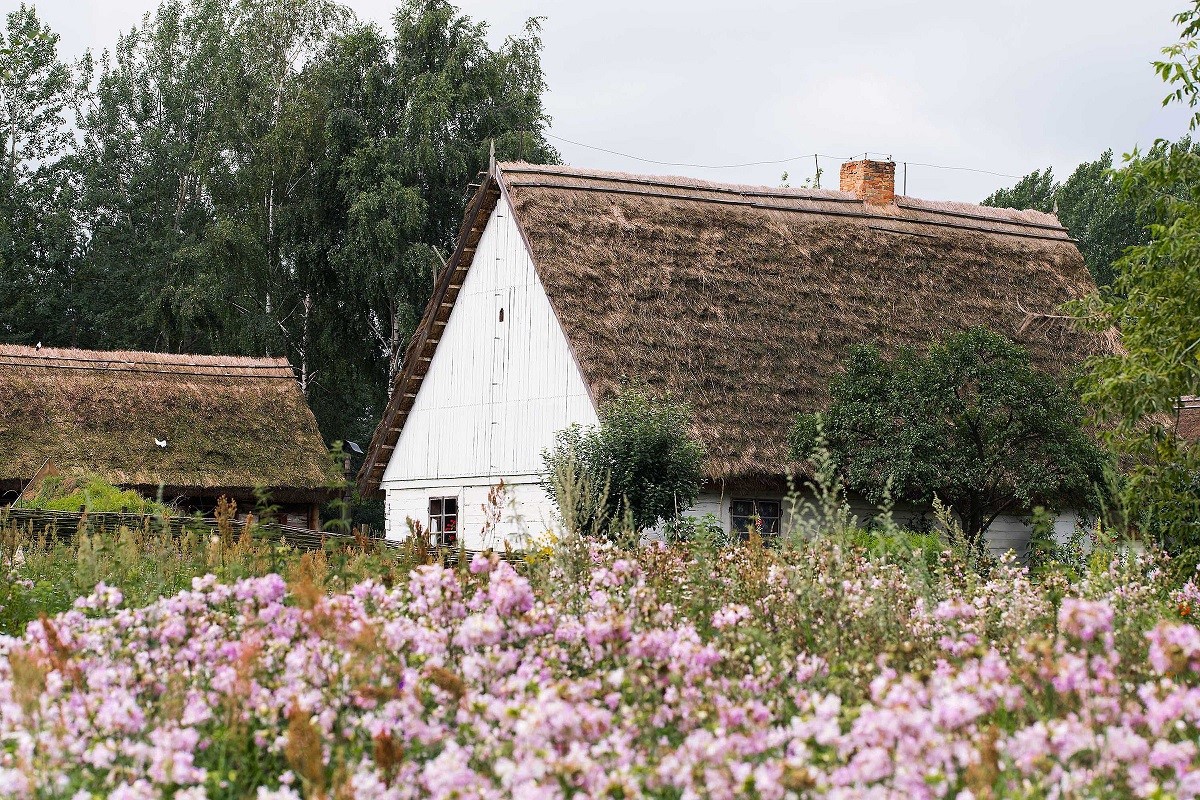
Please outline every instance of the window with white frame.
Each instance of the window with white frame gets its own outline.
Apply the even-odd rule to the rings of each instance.
[[[458,546],[458,497],[436,497],[429,500],[429,521],[428,528],[432,542],[444,546]]]
[[[770,499],[735,498],[731,502],[731,525],[733,533],[745,536],[753,526],[761,535],[778,534],[780,530],[781,512],[781,501]]]

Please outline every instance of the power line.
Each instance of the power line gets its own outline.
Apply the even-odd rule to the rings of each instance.
[[[837,156],[811,153],[777,160],[759,161],[734,164],[711,165],[682,162],[673,162],[650,159],[572,140],[552,134],[544,134],[553,139],[581,147],[655,165],[685,167],[705,169],[722,169],[781,164],[817,157],[843,161],[848,159]]]
[[[1018,179],[1024,176],[968,167],[950,166],[908,161],[908,165],[920,166],[940,169],[966,171],[986,174],[1001,177]]]
[[[782,159],[729,164],[705,164],[665,161],[646,158],[573,140],[546,132],[547,137],[566,143],[640,162],[662,166],[683,167],[702,169],[726,169],[770,165],[778,165],[813,158],[824,158],[836,161],[848,161],[854,158],[815,153],[811,153]],[[1016,179],[1023,176],[976,168],[907,161],[907,165],[927,167],[946,170],[965,171]]]

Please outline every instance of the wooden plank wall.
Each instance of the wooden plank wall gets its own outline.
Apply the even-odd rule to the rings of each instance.
[[[552,445],[555,432],[573,423],[594,424],[597,415],[566,338],[545,293],[505,197],[500,199],[491,215],[440,342],[381,481],[388,501],[388,536],[402,536],[415,497],[408,490],[423,489],[423,496],[453,496],[467,487],[486,488],[501,479],[513,487],[537,484],[542,466],[541,452]],[[478,506],[474,497],[463,505]],[[424,522],[427,505],[417,518]]]

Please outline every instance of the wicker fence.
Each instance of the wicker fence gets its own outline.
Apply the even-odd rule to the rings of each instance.
[[[139,531],[159,532],[167,530],[176,535],[189,531],[216,533],[219,529],[217,519],[193,517],[167,517],[111,512],[70,512],[15,508],[0,508],[0,526],[13,525],[36,535],[69,538],[80,531],[112,533],[124,528]],[[306,528],[254,521],[250,533],[257,538],[284,542],[300,549],[320,549],[328,543],[363,544],[392,548],[404,547],[405,543],[384,539],[368,529],[356,535],[330,531],[317,531]],[[430,547],[425,557],[436,563],[452,565],[472,559],[477,551]],[[230,520],[233,536],[242,536],[248,523],[243,520]],[[499,558],[518,562],[524,555],[519,551],[497,551]]]
[[[187,517],[168,517],[112,512],[71,512],[16,508],[0,509],[0,526],[14,525],[37,535],[68,537],[80,531],[112,533],[122,528],[178,534],[188,531],[218,532],[218,520],[211,518]],[[256,521],[252,523],[251,534],[256,537],[282,541],[302,549],[316,549],[331,541],[353,542],[362,538],[338,532],[312,530],[308,528]],[[231,520],[229,524],[235,536],[242,536],[248,523],[244,520]],[[381,544],[388,544],[384,539],[371,539]]]

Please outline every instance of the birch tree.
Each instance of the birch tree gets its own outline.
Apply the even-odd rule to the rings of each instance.
[[[520,36],[511,37],[495,50],[488,45],[485,25],[462,15],[444,0],[411,0],[397,9],[391,38],[367,25],[340,41],[329,74],[333,104],[344,117],[334,149],[338,159],[337,183],[345,210],[345,238],[335,257],[360,301],[359,310],[389,386],[394,378],[410,335],[432,290],[433,279],[453,247],[471,183],[486,165],[493,141],[499,156],[543,162],[558,159],[541,134],[548,122],[540,99],[546,87],[540,64],[540,21],[531,19]]]
[[[390,32],[356,21],[348,8],[331,0],[167,0],[95,59],[94,75],[78,120],[79,142],[65,162],[73,193],[66,218],[77,226],[75,257],[67,285],[80,313],[48,343],[185,352],[287,356],[330,439],[369,438],[440,266],[451,251],[472,180],[486,163],[492,141],[499,156],[541,161],[557,158],[542,134],[546,124],[537,22],[495,48],[489,45],[485,25],[462,15],[445,0],[407,0],[397,10]],[[0,336],[30,340],[36,313],[19,308]],[[45,67],[61,87],[62,67],[21,55],[21,68]],[[52,294],[30,285],[13,294],[27,303]]]
[[[0,141],[4,145],[0,172],[0,341],[32,342],[57,336],[65,324],[69,274],[80,238],[72,215],[75,186],[69,163],[74,141],[68,126],[80,91],[74,70],[57,57],[58,36],[40,21],[33,7],[22,4],[6,16],[4,29],[0,29]],[[86,72],[86,62],[79,67]]]

